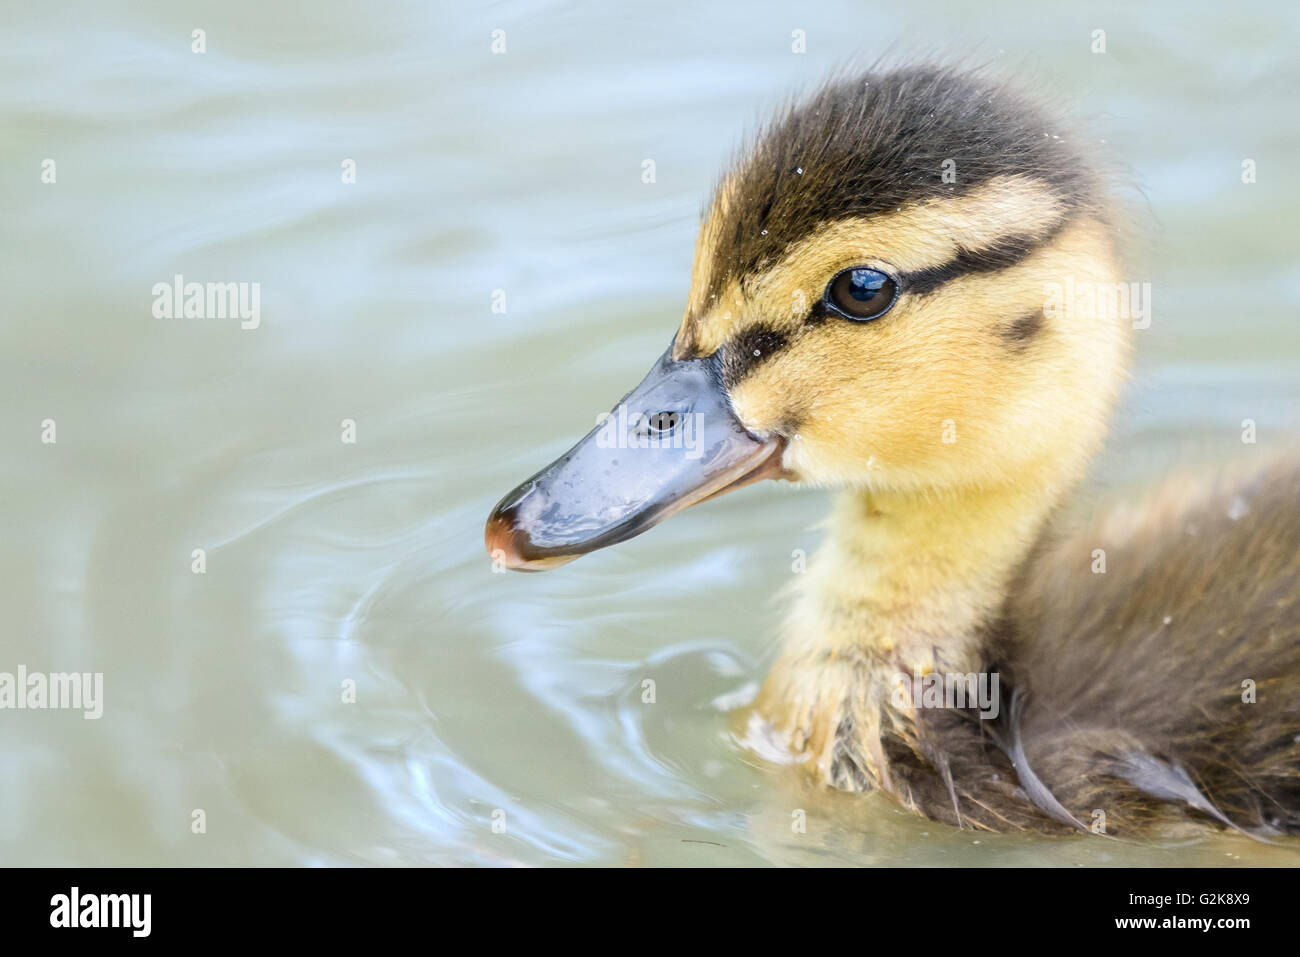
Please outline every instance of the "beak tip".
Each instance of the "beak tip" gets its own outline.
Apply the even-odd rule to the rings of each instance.
[[[530,556],[531,544],[526,533],[519,529],[513,520],[512,509],[498,509],[490,515],[485,527],[485,546],[493,563],[510,570],[532,572],[543,571],[567,563],[578,556]]]
[[[485,526],[485,546],[493,562],[511,569],[519,568],[525,562],[521,554],[517,534],[510,519],[498,509],[492,513]]]

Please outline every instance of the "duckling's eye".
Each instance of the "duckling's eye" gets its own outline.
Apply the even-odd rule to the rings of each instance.
[[[891,277],[878,270],[865,267],[845,269],[834,277],[826,289],[825,301],[832,310],[854,321],[862,321],[874,319],[884,314],[892,305],[896,297],[897,285]]]

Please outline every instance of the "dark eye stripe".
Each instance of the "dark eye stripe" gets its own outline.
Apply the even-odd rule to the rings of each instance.
[[[897,275],[899,294],[925,294],[962,275],[996,271],[1016,265],[1054,237],[1066,223],[1063,218],[1041,235],[1008,237],[988,246],[973,250],[962,248],[951,261],[941,266]],[[718,353],[720,371],[726,388],[731,389],[768,358],[790,344],[792,337],[789,332],[766,326],[754,326],[743,331],[721,348]],[[1041,316],[1037,324],[1021,320],[1003,333],[1010,344],[1023,345],[1035,336],[1041,324]],[[804,322],[808,326],[815,326],[829,318],[823,295],[812,303]]]
[[[786,332],[765,326],[756,326],[744,330],[721,349],[721,371],[724,385],[729,389],[745,378],[755,367],[790,343],[790,337]]]
[[[1064,224],[1064,220],[1060,220],[1044,234],[1008,237],[988,246],[973,250],[961,248],[953,259],[940,266],[902,274],[899,278],[904,293],[923,294],[932,292],[949,281],[962,275],[996,271],[1008,268],[1021,262],[1054,237]]]

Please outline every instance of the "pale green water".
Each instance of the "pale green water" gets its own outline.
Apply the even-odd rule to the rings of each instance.
[[[1230,838],[1157,851],[1102,841],[979,837],[908,818],[880,800],[790,793],[785,777],[732,743],[723,704],[758,682],[776,633],[792,548],[814,548],[824,496],[764,485],[699,508],[635,541],[543,576],[494,575],[482,548],[482,521],[499,496],[570,443],[638,379],[668,341],[683,308],[698,209],[741,134],[765,110],[853,57],[865,62],[890,48],[969,51],[1066,100],[1139,186],[1137,279],[1153,282],[1155,317],[1101,477],[1109,486],[1141,481],[1177,461],[1239,457],[1239,421],[1256,419],[1262,450],[1292,441],[1300,415],[1297,132],[1300,8],[1245,2],[1222,14],[1176,2],[1045,15],[1039,3],[787,4],[514,4],[150,3],[5,6],[0,67],[3,507],[1,670],[103,671],[104,717],[86,722],[78,712],[0,711],[0,864],[598,863],[602,864],[1293,863],[1296,854]],[[261,283],[261,327],[242,331],[236,319],[155,319],[151,287],[179,273],[193,280]],[[1240,183],[1242,158],[1257,160],[1258,183]],[[791,30],[807,31],[807,54],[790,53]],[[657,681],[657,704],[641,705],[642,679]],[[808,810],[807,834],[791,833],[791,811]],[[494,28],[506,29],[507,54],[489,52]],[[1107,54],[1089,52],[1095,28],[1107,30]],[[191,53],[193,29],[206,29],[207,53]],[[193,809],[206,811],[207,834],[191,833]],[[342,420],[356,420],[357,443],[341,442]],[[641,183],[644,158],[656,160],[657,183]],[[343,160],[356,160],[357,183],[341,183]],[[206,574],[191,573],[196,548],[207,549]],[[507,313],[490,310],[496,288],[507,290]],[[57,443],[41,443],[43,420],[56,422]],[[345,680],[356,681],[357,703],[340,702]],[[56,183],[41,182],[43,160],[56,161]]]

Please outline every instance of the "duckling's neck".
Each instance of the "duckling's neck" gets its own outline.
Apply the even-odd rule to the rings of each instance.
[[[844,493],[830,518],[831,534],[803,577],[783,650],[755,704],[760,714],[785,736],[788,748],[824,765],[831,745],[847,723],[858,736],[888,730],[881,726],[904,718],[887,707],[899,674],[979,671],[984,663],[980,636],[1003,606],[1013,576],[1035,542],[1060,493],[1052,484],[1027,482],[941,493]]]

